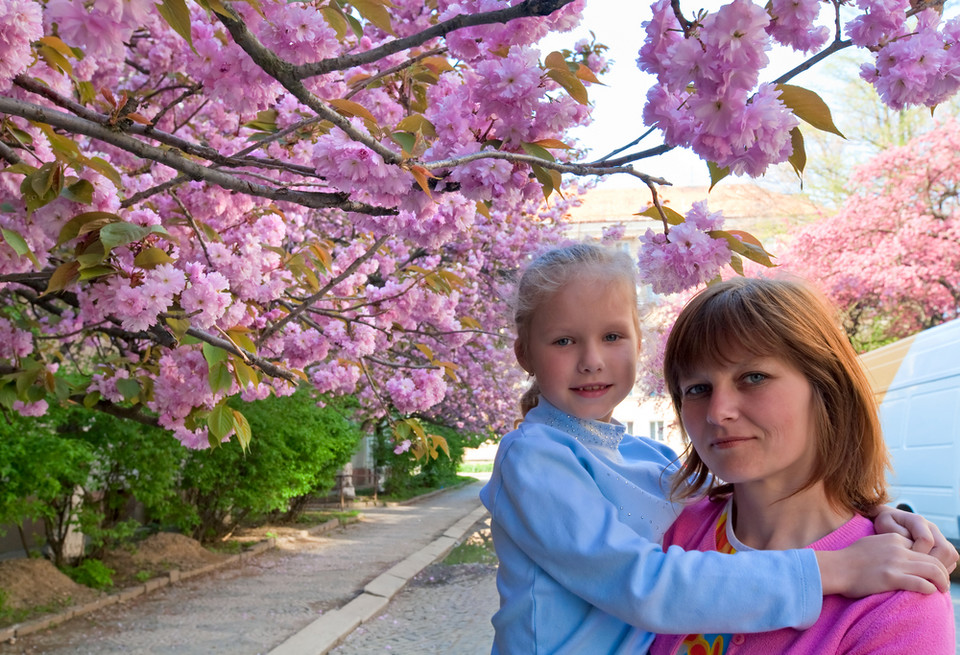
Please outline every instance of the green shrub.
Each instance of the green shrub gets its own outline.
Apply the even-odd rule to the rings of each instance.
[[[168,433],[160,429],[74,405],[69,407],[52,406],[44,417],[32,418],[11,414],[0,422],[0,521],[20,524],[27,518],[43,519],[47,539],[58,565],[64,565],[62,543],[70,526],[79,526],[87,539],[92,557],[99,557],[106,548],[114,547],[133,536],[140,524],[129,517],[136,500],[142,503],[150,521],[187,528],[196,521],[178,495],[179,466],[185,449]],[[75,502],[74,493],[82,490],[82,503]]]
[[[187,454],[183,471],[183,484],[187,497],[200,519],[192,535],[202,541],[210,541],[228,534],[245,518],[279,512],[288,513],[314,492],[324,492],[334,486],[337,472],[351,457],[361,436],[359,429],[346,418],[343,404],[331,403],[321,409],[305,389],[287,397],[271,397],[257,402],[236,404],[251,425],[252,441],[246,454],[234,440],[208,451],[192,451]]]
[[[469,447],[476,447],[485,440],[487,436],[468,433],[442,425],[426,422],[422,423],[425,433],[442,436],[446,441],[449,452],[449,457],[441,450],[435,459],[428,454],[418,460],[410,451],[399,453],[394,452],[395,444],[390,426],[384,421],[378,427],[376,438],[375,456],[379,466],[387,466],[387,475],[385,485],[387,495],[406,496],[413,490],[433,489],[445,487],[458,482],[458,469],[462,462],[465,449]]]
[[[97,559],[86,559],[76,567],[65,567],[64,572],[73,580],[79,584],[98,590],[106,590],[113,587],[113,576],[116,572],[107,566],[101,561]]]
[[[63,439],[55,434],[56,417],[23,417],[13,412],[0,416],[0,523],[13,523],[21,527],[27,518],[42,519],[47,543],[51,549],[55,565],[65,565],[64,545],[69,529],[77,524],[79,507],[74,501],[75,491],[86,483],[95,460],[93,449],[87,443]],[[24,543],[24,549],[29,552],[28,544]]]

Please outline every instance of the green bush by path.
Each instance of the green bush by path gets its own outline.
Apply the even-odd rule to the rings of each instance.
[[[388,425],[382,424],[378,430],[375,456],[379,466],[387,466],[386,494],[399,497],[412,496],[411,491],[435,489],[459,483],[458,471],[463,459],[465,449],[478,446],[486,440],[488,436],[466,433],[446,426],[424,422],[423,427],[427,433],[441,436],[446,440],[449,451],[449,457],[441,450],[435,459],[427,455],[418,460],[410,452],[394,453],[395,444]]]
[[[320,409],[306,390],[301,390],[289,397],[273,397],[237,406],[251,424],[252,438],[248,451],[244,453],[235,439],[211,450],[187,452],[183,472],[183,488],[199,519],[191,535],[202,541],[210,541],[227,535],[246,517],[285,513],[287,519],[294,519],[310,494],[325,492],[334,486],[337,472],[351,457],[362,435],[358,427],[348,420],[343,402],[332,403]]]

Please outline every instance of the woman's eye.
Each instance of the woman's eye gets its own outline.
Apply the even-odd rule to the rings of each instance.
[[[684,396],[691,397],[697,396],[707,392],[709,388],[707,384],[696,384],[690,386],[686,388],[684,392]]]

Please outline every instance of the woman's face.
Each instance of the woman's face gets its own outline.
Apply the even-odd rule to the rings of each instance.
[[[679,378],[682,402],[680,415],[685,429],[697,453],[712,473],[724,481],[740,485],[750,485],[784,495],[793,493],[808,481],[816,461],[816,435],[812,385],[800,370],[786,360],[775,357],[759,357],[740,348],[724,354],[720,364],[706,364],[692,368],[690,374]]]

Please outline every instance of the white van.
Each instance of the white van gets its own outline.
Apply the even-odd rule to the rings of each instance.
[[[873,383],[879,405],[882,427],[892,458],[893,472],[890,478],[892,505],[918,513],[935,523],[949,540],[960,548],[960,318],[864,354],[861,358]]]

